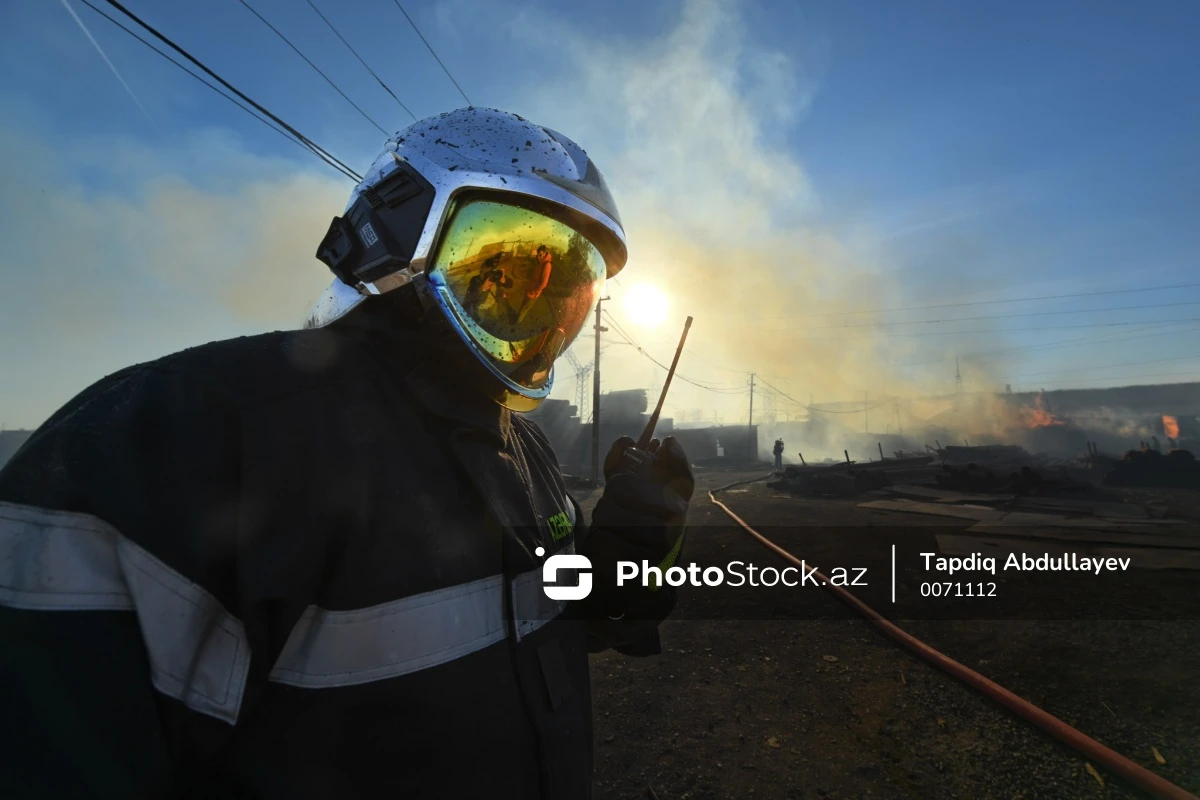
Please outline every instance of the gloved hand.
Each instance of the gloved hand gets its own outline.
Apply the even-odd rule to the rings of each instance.
[[[686,453],[674,437],[668,437],[661,443],[655,438],[645,451],[636,452],[633,438],[624,435],[613,444],[603,463],[606,486],[593,518],[593,526],[606,525],[620,526],[683,525],[695,481]]]
[[[637,458],[628,458],[635,441],[625,436],[614,443],[603,463],[607,486],[594,511],[584,551],[592,562],[596,576],[593,592],[586,604],[592,633],[608,646],[633,655],[646,655],[658,651],[657,625],[675,605],[675,589],[664,583],[643,587],[639,578],[627,582],[622,586],[616,585],[616,561],[646,562],[665,571],[679,559],[686,517],[695,482],[688,458],[677,441],[669,436],[661,444],[656,440]]]

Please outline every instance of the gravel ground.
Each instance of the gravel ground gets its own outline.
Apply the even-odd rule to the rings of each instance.
[[[1131,798],[1144,796],[1099,767],[1093,776],[1080,756],[981,695],[907,653],[820,589],[786,595],[749,589],[720,593],[683,587],[676,615],[663,625],[664,654],[640,660],[607,653],[592,657],[596,747],[596,798],[980,798]],[[900,622],[908,631],[1142,765],[1195,793],[1200,791],[1200,694],[1195,663],[1200,652],[1200,622],[1137,620],[924,620]],[[782,546],[822,564],[854,563],[879,546],[862,532],[870,525],[883,540],[903,536],[914,527],[913,515],[857,509],[854,501],[786,498],[758,483],[722,498],[749,524],[763,527],[802,524]],[[723,563],[734,558],[778,566],[782,563],[746,534],[727,527],[728,518],[706,499],[707,489],[758,473],[700,472],[686,555],[700,563]],[[942,518],[916,518],[921,524],[946,525]],[[580,498],[586,509],[597,499],[594,494]]]

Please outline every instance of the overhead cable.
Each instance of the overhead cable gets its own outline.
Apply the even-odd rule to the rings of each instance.
[[[373,119],[360,107],[330,78],[293,43],[245,0],[237,0],[283,41],[315,71],[365,119],[387,137],[388,132]]]
[[[410,25],[420,38],[426,47],[463,98],[469,107],[473,105],[459,84],[442,61],[438,56],[408,13],[403,7],[398,0],[394,0],[395,4],[408,21]]]
[[[361,64],[406,113],[416,121],[417,117],[397,96],[392,90],[374,71],[317,7],[312,0],[307,0],[308,3],[323,21],[337,37],[345,45]]]
[[[174,59],[167,53],[163,51],[124,24],[93,4],[88,0],[78,0],[83,4],[154,52],[166,61],[214,92],[270,129],[276,132],[288,141],[308,152],[313,152],[301,142],[233,96],[225,93],[219,88]]]
[[[872,314],[971,306],[978,305],[988,305],[1058,299],[1072,299],[1076,298],[1146,292],[1174,290],[1200,287],[1200,283],[1188,283],[1085,292],[1076,292],[1064,294],[1032,296],[1014,298],[956,302],[877,309],[863,309],[844,311],[819,311],[803,312],[786,316],[761,319],[789,319],[812,316],[835,316],[847,314]]]
[[[1163,303],[1104,307],[1100,308],[1026,312],[1018,312],[1005,314],[935,319],[883,321],[782,329],[767,329],[767,332],[782,332],[824,330],[848,328],[890,327],[900,325],[917,325],[938,324],[971,321],[994,320],[1042,316],[1097,313],[1115,311],[1157,309],[1175,307],[1200,305],[1200,300]]]
[[[603,311],[604,315],[613,326],[614,330],[643,356],[664,370],[669,370],[668,366],[654,358],[626,333],[608,311]],[[708,385],[675,372],[674,377],[699,388],[718,393],[731,394],[740,394],[749,390],[738,387],[723,387]]]
[[[182,47],[124,7],[118,0],[106,0],[107,3],[159,40],[181,55],[223,86],[276,123],[318,156],[356,182],[363,179],[346,164],[235,87]]]

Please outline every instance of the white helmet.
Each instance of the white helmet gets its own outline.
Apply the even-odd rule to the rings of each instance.
[[[572,342],[593,309],[605,279],[618,273],[626,262],[626,241],[616,206],[600,172],[581,147],[563,135],[504,111],[464,108],[417,122],[393,136],[352,194],[344,216],[335,218],[317,253],[338,277],[311,310],[308,326],[315,327],[335,321],[367,298],[411,284],[438,308],[465,345],[498,383],[492,396],[513,410],[530,410],[550,393],[553,360]]]

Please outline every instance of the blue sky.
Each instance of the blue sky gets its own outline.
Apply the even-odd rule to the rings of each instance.
[[[558,3],[512,0],[408,0],[407,9],[475,104],[514,110],[576,138],[596,157],[620,201],[631,239],[631,265],[610,289],[612,313],[630,337],[664,362],[685,313],[698,319],[680,372],[723,393],[679,383],[671,392],[676,413],[701,408],[740,418],[746,372],[754,370],[794,397],[840,400],[872,393],[949,391],[956,353],[971,387],[1066,387],[1200,378],[1200,287],[879,314],[854,311],[1200,283],[1200,51],[1200,6],[1193,3],[738,2],[723,0]],[[141,112],[59,1],[7,0],[0,38],[0,135],[4,139],[0,314],[0,421],[8,427],[36,425],[72,394],[109,371],[205,341],[295,325],[328,279],[312,253],[330,216],[340,213],[349,183],[144,48],[78,2],[69,0],[147,111]],[[385,138],[237,0],[190,3],[131,0],[126,5],[290,123],[361,170]],[[421,117],[464,104],[391,0],[313,0],[407,105]],[[302,0],[250,0],[388,131],[411,121]],[[623,315],[622,293],[642,281],[656,284],[673,300],[669,325],[654,331]],[[654,384],[662,372],[612,335],[605,351],[611,388]],[[925,321],[1011,314],[1031,316],[943,323]],[[573,397],[572,379],[564,374],[555,396]],[[833,327],[911,321],[890,327]]]

